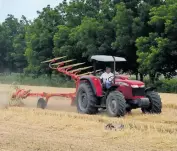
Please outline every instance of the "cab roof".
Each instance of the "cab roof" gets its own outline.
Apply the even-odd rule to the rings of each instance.
[[[115,58],[115,60],[116,62],[123,62],[123,61],[126,61],[126,59],[122,57],[116,57],[116,56],[107,56],[107,55],[95,55],[91,57],[91,60],[103,61],[102,62],[114,62],[114,58]],[[113,57],[115,57],[113,58]]]

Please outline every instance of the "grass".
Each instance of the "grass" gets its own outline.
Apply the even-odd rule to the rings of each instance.
[[[38,86],[45,86],[62,87],[74,87],[74,82],[70,80],[69,80],[65,77],[66,78],[62,77],[61,77],[57,75],[53,75],[51,79],[48,77],[44,75],[37,78],[33,78],[32,76],[26,76],[22,74],[18,74],[14,73],[10,75],[9,74],[7,75],[0,75],[0,83],[3,84],[10,84],[14,82],[16,82],[21,85],[25,85]]]

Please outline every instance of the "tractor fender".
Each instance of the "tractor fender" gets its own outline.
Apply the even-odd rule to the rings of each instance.
[[[96,96],[101,97],[102,95],[102,86],[101,81],[96,77],[92,76],[90,77],[82,77],[80,78],[80,82],[85,80],[89,82],[93,91]]]
[[[119,85],[114,85],[112,86],[111,86],[110,90],[113,91],[117,90],[119,87]]]
[[[145,92],[152,91],[156,90],[156,87],[149,87],[145,89]]]

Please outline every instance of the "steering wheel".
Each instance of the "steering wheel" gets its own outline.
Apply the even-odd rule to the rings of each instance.
[[[108,79],[109,82],[112,82],[114,80],[114,76],[110,76]],[[112,78],[112,79],[111,80],[111,78]]]

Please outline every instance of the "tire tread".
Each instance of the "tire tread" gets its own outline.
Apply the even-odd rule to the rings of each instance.
[[[98,108],[94,106],[97,104],[97,100],[96,96],[95,96],[93,91],[89,83],[84,82],[82,83],[81,83],[78,89],[78,91],[82,88],[87,89],[87,93],[89,96],[89,102],[85,113],[88,114],[94,114],[98,113]],[[78,99],[78,95],[76,99],[77,101]],[[77,106],[78,108],[78,104],[77,102]],[[81,112],[80,110],[79,112]]]
[[[112,114],[108,111],[108,114],[111,116],[115,116],[113,117],[117,116],[120,117],[125,115],[126,113],[126,102],[122,93],[118,91],[114,91],[110,92],[110,93],[107,98],[107,102],[110,98],[111,97],[115,97],[118,103],[118,109],[116,115],[110,115]],[[106,108],[108,109],[108,107]]]

